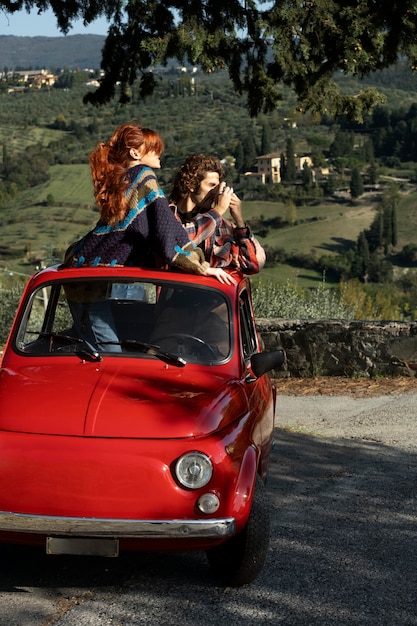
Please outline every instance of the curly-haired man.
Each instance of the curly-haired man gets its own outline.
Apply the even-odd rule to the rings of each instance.
[[[250,228],[243,219],[241,201],[231,188],[224,181],[224,167],[218,158],[201,154],[193,154],[182,164],[175,176],[170,194],[170,204],[178,218],[182,223],[192,241],[203,249],[206,260],[214,267],[233,267],[247,274],[257,274],[265,264],[265,251],[252,233]],[[233,222],[223,216],[229,210]]]

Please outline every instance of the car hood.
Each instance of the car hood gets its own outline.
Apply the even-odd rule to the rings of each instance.
[[[74,436],[148,438],[178,438],[205,435],[225,426],[248,410],[247,398],[241,383],[219,373],[219,368],[200,367],[188,365],[184,368],[168,367],[160,361],[132,359],[127,366],[125,358],[119,366],[116,359],[108,359],[100,363],[80,363],[70,366],[36,364],[16,370],[3,368],[0,372],[0,430],[31,433],[58,434]]]

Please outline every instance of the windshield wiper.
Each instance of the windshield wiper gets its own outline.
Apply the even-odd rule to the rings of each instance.
[[[52,339],[54,341],[71,344],[77,344],[78,348],[76,351],[77,354],[85,354],[90,357],[97,361],[102,361],[102,356],[96,347],[92,345],[89,341],[83,338],[78,337],[54,332],[41,332],[36,334],[40,337],[48,339]]]
[[[187,364],[186,360],[179,356],[171,353],[165,352],[160,350],[159,346],[142,342],[134,339],[126,339],[128,340],[123,340],[119,343],[124,347],[132,348],[149,355],[154,356],[166,363],[178,367],[183,367]]]
[[[101,342],[102,345],[108,344],[111,345],[119,345],[140,351],[140,352],[154,356],[166,363],[178,367],[184,367],[188,362],[181,357],[174,354],[165,352],[160,350],[159,346],[138,341],[134,339],[128,339],[117,342]],[[83,353],[97,361],[102,361],[102,356],[98,349],[86,339],[70,335],[53,332],[33,332],[40,337],[63,343],[74,344],[78,346],[76,353],[79,354]]]

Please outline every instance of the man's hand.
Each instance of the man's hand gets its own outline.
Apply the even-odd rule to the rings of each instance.
[[[243,218],[241,201],[238,196],[234,193],[233,188],[228,186],[224,183],[221,183],[220,192],[216,200],[215,208],[222,216],[229,210],[232,218],[237,228],[245,228],[245,222]]]
[[[241,201],[235,193],[232,193],[230,200],[230,203],[229,207],[231,216],[234,221],[237,228],[245,228],[245,222],[243,218],[242,211]]]
[[[220,192],[217,197],[214,208],[223,216],[229,209],[231,201],[233,194],[233,188],[229,187],[225,183],[221,183],[220,188]]]

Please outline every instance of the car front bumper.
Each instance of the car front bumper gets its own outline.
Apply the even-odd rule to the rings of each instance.
[[[30,534],[55,535],[73,537],[92,537],[103,538],[107,537],[141,539],[200,539],[209,538],[218,539],[230,537],[236,533],[236,521],[233,517],[210,519],[160,520],[111,519],[32,515],[0,511],[0,531]]]

